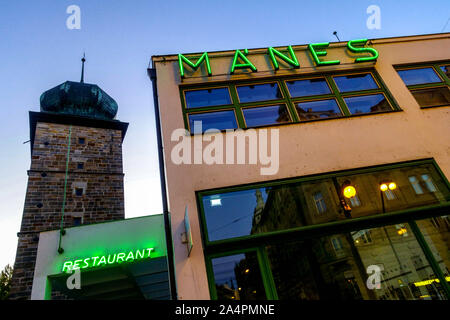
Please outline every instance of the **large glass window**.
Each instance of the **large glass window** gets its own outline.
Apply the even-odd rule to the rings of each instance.
[[[442,300],[446,298],[441,286],[436,282],[428,284],[429,280],[437,279],[433,271],[413,234],[409,234],[405,237],[395,225],[357,231],[290,243],[267,246],[266,248],[274,281],[279,299],[287,300],[438,300]],[[403,228],[407,230],[409,226],[404,224]]]
[[[189,121],[190,129],[191,133],[197,133],[204,132],[209,129],[214,129],[221,130],[237,128],[237,124],[235,114],[233,110],[223,111],[216,112],[189,114]]]
[[[364,74],[360,74],[340,76],[335,76],[334,79],[339,90],[341,92],[359,91],[364,90],[377,89],[378,86],[373,77],[369,72]]]
[[[449,298],[450,268],[449,234],[450,224],[448,217],[436,215],[450,200],[450,188],[432,161],[426,160],[411,163],[357,170],[282,181],[269,182],[254,186],[235,188],[227,192],[204,191],[199,193],[202,206],[202,224],[205,237],[205,250],[211,282],[212,296],[221,299],[248,299],[331,300],[440,300]],[[411,208],[417,209],[413,211],[404,211]]]
[[[332,178],[322,178],[318,176],[315,180],[285,182],[278,185],[247,188],[235,191],[213,193],[202,197],[203,208],[209,242],[214,241],[289,229],[298,227],[373,215],[440,203],[450,200],[450,191],[441,177],[432,164],[415,165],[385,170],[381,169],[373,172],[349,174]],[[346,185],[351,185],[355,190],[356,199],[348,198],[340,194]],[[344,212],[340,201],[345,202],[350,212]],[[381,184],[386,184],[386,189],[381,190]],[[435,190],[429,192],[422,190]]]
[[[330,99],[326,100],[321,100],[315,101],[301,102],[297,103],[296,107],[300,120],[309,120],[326,118],[341,117],[342,113],[335,99]]]
[[[391,110],[391,106],[383,94],[377,94],[373,95],[369,95],[359,96],[344,98],[350,112],[353,114],[371,113]]]
[[[203,88],[199,89],[187,87],[181,89],[182,93],[186,126],[191,126],[192,118],[203,118],[198,114],[203,114],[205,119],[212,119],[219,115],[228,117],[233,109],[237,117],[231,121],[220,122],[220,129],[249,128],[288,123],[295,123],[313,120],[319,120],[371,113],[392,111],[398,108],[388,91],[382,84],[381,80],[374,70],[348,74],[311,76],[296,78],[288,77],[260,82],[242,84],[238,81],[232,81],[222,87]],[[230,113],[224,114],[220,113],[208,118],[207,114],[226,111],[228,109]]]
[[[274,106],[266,106],[260,107],[244,108],[243,111],[245,121],[247,127],[255,127],[276,124],[285,123],[290,122],[291,118],[289,114],[288,110],[285,105],[276,105]]]
[[[307,96],[327,94],[332,93],[327,83],[325,78],[314,78],[310,79],[291,81],[286,81],[286,84],[292,98],[293,97],[302,97]]]
[[[231,100],[228,87],[222,88],[216,88],[197,90],[193,90],[185,91],[186,107],[189,108],[204,107],[213,106],[228,105],[232,103]]]
[[[283,98],[281,92],[278,87],[278,83],[267,83],[265,84],[259,84],[243,86],[237,86],[237,92],[239,97],[239,101],[242,103],[255,102],[269,100],[277,100]]]
[[[432,64],[434,65],[415,67],[398,67],[397,72],[413,95],[420,107],[426,108],[427,107],[433,107],[450,106],[450,82],[448,70],[449,70],[448,65],[444,65]]]
[[[431,83],[441,82],[441,80],[437,74],[432,67],[426,67],[428,68],[408,69],[402,70],[398,70],[398,73],[406,85],[411,85]]]

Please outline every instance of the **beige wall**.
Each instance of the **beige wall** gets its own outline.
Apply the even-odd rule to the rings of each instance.
[[[422,110],[394,69],[393,65],[450,59],[450,33],[433,35],[372,40],[373,46],[379,53],[379,58],[374,66],[403,112],[399,112],[278,126],[280,137],[279,155],[280,167],[277,175],[261,176],[259,165],[176,165],[171,162],[170,152],[177,142],[170,142],[171,133],[176,129],[184,127],[179,91],[179,84],[206,82],[212,83],[229,79],[254,79],[273,76],[274,72],[268,61],[267,48],[250,50],[249,58],[258,68],[258,73],[228,75],[234,51],[209,53],[213,73],[212,77],[201,76],[201,70],[187,76],[186,80],[180,81],[177,56],[167,56],[152,58],[157,72],[157,82],[164,144],[169,206],[171,214],[179,299],[210,299],[201,239],[195,193],[199,190],[237,185],[247,183],[286,178],[374,165],[433,157],[446,176],[450,178],[450,108],[446,107]],[[301,66],[295,70],[279,70],[275,75],[302,74],[335,70],[350,70],[373,66],[373,63],[355,64],[346,49],[346,42],[330,44],[326,60],[338,59],[342,62],[339,66],[314,67],[308,57],[305,46],[293,46]],[[188,206],[194,246],[191,255],[187,257],[186,246],[181,243],[180,233],[184,231],[183,221],[185,206]]]

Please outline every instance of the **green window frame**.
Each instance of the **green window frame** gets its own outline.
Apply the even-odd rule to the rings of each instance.
[[[427,164],[433,166],[441,177],[446,187],[450,190],[450,184],[433,158],[427,159],[403,162],[386,165],[381,165],[302,177],[282,180],[265,182],[197,192],[197,201],[205,260],[210,296],[214,300],[218,299],[215,287],[212,259],[225,256],[253,251],[257,251],[259,264],[264,286],[268,300],[274,300],[278,299],[277,291],[266,249],[267,245],[300,241],[316,237],[329,236],[357,230],[363,230],[397,224],[408,224],[434,273],[439,279],[446,297],[450,300],[450,287],[440,267],[416,222],[418,220],[448,215],[450,208],[450,200],[441,203],[380,214],[324,223],[315,225],[310,225],[284,230],[209,242],[206,227],[206,220],[203,205],[202,197],[223,192],[245,190],[250,188],[275,186],[295,181],[304,182],[326,177],[340,177],[352,174],[374,173],[383,170],[411,167]]]
[[[411,93],[422,89],[439,88],[447,88],[450,92],[450,78],[446,74],[440,67],[446,66],[450,66],[450,61],[442,61],[444,62],[428,63],[423,63],[419,64],[409,65],[394,66],[396,71],[407,70],[428,68],[432,68],[441,80],[441,82],[436,82],[420,84],[410,85],[405,84]],[[450,106],[450,104],[443,104],[445,105],[429,106],[420,106],[421,109],[435,108],[442,107]]]
[[[234,110],[238,127],[243,129],[250,128],[279,126],[288,124],[346,118],[393,112],[401,110],[388,89],[374,68],[369,69],[361,69],[352,71],[346,70],[340,72],[326,73],[317,73],[306,75],[288,76],[269,78],[265,79],[238,81],[230,81],[208,85],[204,84],[186,85],[180,85],[180,95],[183,117],[186,130],[191,132],[189,121],[189,114],[196,113],[203,113],[217,111]],[[290,120],[286,122],[252,127],[247,126],[244,117],[243,110],[248,108],[269,106],[285,104]],[[187,108],[185,92],[193,90],[203,90],[228,87],[231,98],[232,104],[228,105],[191,108]],[[314,101],[327,100],[329,99],[335,99],[342,115],[343,116],[317,119],[301,120],[296,110],[296,103]],[[383,94],[392,109],[386,111],[354,114],[351,114],[344,100],[347,97],[370,95],[373,94]],[[237,87],[264,84],[276,82],[283,98],[278,99],[244,103],[240,103]],[[291,97],[285,81],[306,80],[316,78],[324,78],[331,92],[329,94],[313,95],[302,97]],[[336,76],[354,75],[370,73],[379,88],[373,89],[356,91],[340,92],[334,80]]]

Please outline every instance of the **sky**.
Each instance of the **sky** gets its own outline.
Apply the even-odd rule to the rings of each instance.
[[[176,1],[134,0],[125,1],[111,0],[56,0],[22,1],[0,0],[0,207],[0,269],[14,262],[25,196],[30,157],[29,136],[28,111],[39,111],[39,97],[43,92],[68,80],[79,81],[82,55],[86,52],[85,82],[97,84],[118,102],[119,108],[117,119],[130,124],[123,145],[123,161],[125,177],[125,218],[162,213],[152,89],[146,70],[153,55],[269,47],[336,41],[332,31],[336,31],[341,41],[364,38],[377,38],[446,32],[450,32],[450,0],[406,1],[401,0],[391,1],[343,1],[205,0]],[[380,8],[380,29],[369,29],[366,22],[371,15],[366,9],[373,4]],[[72,14],[65,11],[73,4],[80,8],[80,29],[69,29],[66,23]]]

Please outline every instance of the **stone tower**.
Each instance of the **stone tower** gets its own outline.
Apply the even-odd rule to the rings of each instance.
[[[124,195],[122,157],[122,142],[129,124],[114,120],[118,107],[114,100],[96,85],[83,83],[83,78],[81,82],[66,82],[43,93],[40,102],[40,112],[29,112],[30,127],[31,167],[28,171],[28,181],[21,227],[18,237],[18,243],[11,289],[11,299],[29,299],[31,295],[36,255],[40,232],[77,225],[124,219]]]

